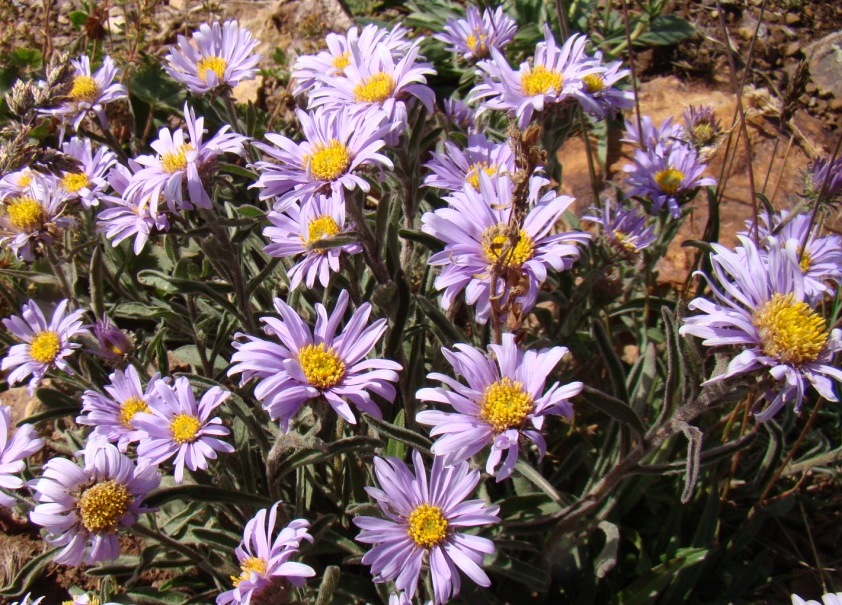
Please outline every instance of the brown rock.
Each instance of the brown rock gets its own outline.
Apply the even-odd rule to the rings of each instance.
[[[831,95],[835,98],[842,98],[842,31],[836,31],[810,44],[803,49],[805,55],[809,60],[809,66],[812,81],[821,93]]]

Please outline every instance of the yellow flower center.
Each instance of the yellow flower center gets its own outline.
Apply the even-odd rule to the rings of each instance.
[[[350,165],[351,161],[351,155],[349,150],[346,146],[333,138],[326,146],[318,145],[314,146],[315,151],[312,155],[304,157],[305,167],[309,161],[309,166],[312,176],[319,180],[328,181],[332,181],[343,175]]]
[[[332,66],[339,71],[343,71],[350,63],[350,52],[345,52],[335,57],[332,62]]]
[[[241,572],[240,576],[231,576],[232,582],[235,588],[242,582],[249,580],[252,572],[261,575],[265,575],[267,567],[267,563],[264,559],[256,557],[248,557],[241,562]]]
[[[197,72],[198,76],[203,83],[206,83],[208,70],[212,71],[217,77],[219,81],[222,81],[227,67],[227,62],[220,57],[214,56],[204,58],[197,62]]]
[[[474,189],[479,190],[480,171],[484,172],[489,176],[493,176],[497,173],[498,167],[495,163],[490,165],[485,160],[471,165],[466,176],[465,181],[474,187]]]
[[[360,102],[375,103],[381,103],[391,96],[395,87],[394,81],[390,75],[382,72],[379,72],[372,75],[361,83],[354,87],[353,92],[355,99]]]
[[[487,54],[488,50],[486,40],[487,42],[487,36],[482,33],[477,33],[477,35],[469,34],[465,39],[466,44],[473,54],[480,56]]]
[[[308,345],[299,350],[298,357],[299,364],[306,379],[312,386],[324,390],[332,387],[341,381],[345,373],[345,364],[332,347],[325,348],[324,342],[317,345]]]
[[[753,322],[759,333],[763,351],[767,355],[787,364],[798,365],[815,361],[824,349],[829,338],[825,320],[804,302],[796,302],[793,294],[785,294],[775,293],[771,299],[755,312]]]
[[[587,92],[593,94],[601,91],[605,89],[605,83],[601,74],[593,73],[583,77],[582,80],[585,85]]]
[[[43,364],[47,364],[52,363],[60,351],[61,345],[59,337],[56,332],[49,330],[38,332],[30,342],[30,356],[36,361]]]
[[[17,180],[17,186],[21,188],[25,188],[29,186],[33,178],[28,174],[22,174]]]
[[[194,442],[197,438],[197,433],[201,427],[201,423],[197,417],[181,413],[173,417],[170,426],[171,433],[174,441],[180,444]]]
[[[557,93],[560,92],[563,86],[563,76],[558,72],[553,70],[549,70],[544,67],[539,65],[528,71],[521,76],[521,86],[524,93],[528,96],[547,94],[551,89]]]
[[[87,601],[87,605],[101,605],[101,601],[98,597],[94,596],[90,596]],[[62,605],[77,605],[77,600],[68,600],[62,602]]]
[[[334,219],[328,215],[323,215],[310,222],[308,226],[308,238],[304,245],[310,245],[326,237],[332,237],[340,232],[340,228]],[[317,251],[321,253],[327,252],[324,250]]]
[[[61,187],[69,193],[75,193],[89,185],[89,180],[87,175],[83,173],[68,173],[61,179]]]
[[[431,548],[439,544],[446,539],[449,523],[438,506],[427,504],[421,504],[413,510],[408,519],[407,533],[417,546],[424,548]]]
[[[513,247],[508,232],[508,225],[499,224],[485,229],[482,238],[483,252],[490,265],[494,265],[502,258],[502,268],[519,268],[526,262],[531,259],[534,253],[534,246],[532,240],[523,229],[519,231],[517,244]]]
[[[806,250],[802,252],[800,263],[799,263],[802,273],[808,273],[812,265],[812,257]]]
[[[480,418],[487,422],[497,432],[501,432],[511,428],[516,428],[521,426],[529,413],[533,410],[533,397],[525,391],[522,383],[506,378],[502,378],[487,387],[484,392],[480,406]]]
[[[165,172],[172,174],[176,172],[185,170],[187,166],[187,160],[186,156],[187,152],[194,150],[194,146],[189,143],[180,145],[175,151],[164,153],[160,159],[161,166]]]
[[[698,123],[692,130],[692,139],[701,146],[708,146],[715,142],[716,136],[713,128],[710,123]]]
[[[149,408],[145,401],[136,397],[130,397],[122,403],[120,410],[120,422],[122,426],[129,429],[133,428],[132,421],[136,413],[143,412],[148,412]]]
[[[628,234],[616,230],[612,232],[612,233],[616,243],[618,245],[625,250],[629,252],[636,252],[637,248],[631,240]]]
[[[671,168],[667,168],[667,169],[660,171],[655,174],[654,180],[662,192],[669,195],[673,195],[679,190],[682,181],[686,176],[678,170]]]
[[[126,486],[113,480],[95,484],[81,494],[77,505],[82,523],[91,533],[110,533],[116,529],[120,519],[128,511],[133,499],[131,494]]]
[[[14,229],[21,232],[34,232],[40,230],[46,221],[47,217],[42,205],[31,197],[21,197],[13,200],[5,206],[10,226]]]
[[[80,75],[75,77],[69,95],[74,101],[92,103],[99,97],[100,91],[99,85],[93,77],[85,75]]]

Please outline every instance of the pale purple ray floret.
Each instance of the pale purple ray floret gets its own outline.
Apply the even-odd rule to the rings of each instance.
[[[43,448],[44,442],[37,434],[34,426],[30,424],[22,424],[12,431],[13,424],[11,414],[11,407],[4,405],[0,405],[0,507],[12,508],[16,500],[5,492],[21,489],[24,485],[23,480],[18,476],[25,466],[24,460]]]

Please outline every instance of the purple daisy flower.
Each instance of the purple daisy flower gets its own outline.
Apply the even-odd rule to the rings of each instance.
[[[373,119],[372,115],[381,112],[385,114],[387,123],[390,127],[386,142],[390,146],[396,145],[407,122],[407,102],[413,97],[419,100],[430,113],[434,110],[435,94],[426,84],[426,76],[436,72],[430,63],[419,62],[420,40],[415,40],[403,57],[396,59],[387,47],[377,46],[370,55],[363,55],[358,48],[352,48],[351,61],[345,69],[345,78],[322,76],[323,85],[313,90],[309,96],[309,106],[313,108],[321,106],[332,108],[339,106],[347,106],[350,112],[366,120]]]
[[[234,451],[234,446],[220,439],[229,435],[229,429],[222,425],[222,419],[209,415],[231,395],[219,387],[209,389],[197,404],[189,379],[179,376],[172,387],[164,380],[154,381],[154,396],[144,400],[148,405],[148,411],[137,411],[130,422],[135,429],[144,433],[137,448],[138,458],[156,466],[174,457],[174,478],[177,484],[183,483],[184,466],[192,471],[208,469],[207,460],[215,460],[218,452],[230,453]]]
[[[707,167],[699,158],[694,150],[682,144],[675,144],[667,150],[657,145],[653,148],[635,151],[634,165],[624,165],[623,170],[628,173],[628,182],[631,186],[627,196],[636,196],[651,201],[650,214],[657,215],[666,206],[672,218],[679,218],[681,214],[680,206],[688,201],[700,186],[716,186],[716,179],[701,176]]]
[[[297,58],[290,76],[295,83],[292,95],[300,97],[323,85],[323,77],[339,78],[345,77],[345,69],[351,62],[351,55],[355,52],[364,57],[372,55],[378,47],[385,47],[397,61],[405,55],[412,44],[406,39],[410,30],[397,26],[390,31],[370,23],[361,29],[354,27],[350,28],[346,34],[330,33],[326,36],[327,49],[315,55],[304,55]]]
[[[822,596],[822,604],[814,600],[810,600],[806,601],[797,595],[791,595],[792,605],[842,605],[842,592],[835,593],[827,593]]]
[[[371,398],[369,391],[392,403],[396,395],[395,386],[401,365],[391,360],[365,358],[385,333],[387,325],[386,319],[379,319],[366,327],[372,308],[369,303],[362,304],[353,315],[340,335],[335,334],[349,302],[349,294],[344,290],[339,293],[336,305],[329,317],[324,305],[316,304],[317,322],[312,332],[295,311],[279,298],[274,300],[275,308],[281,319],[262,317],[266,334],[278,339],[280,343],[242,334],[236,336],[246,338],[245,342],[235,341],[233,345],[237,351],[232,357],[228,375],[242,374],[241,384],[256,376],[259,380],[254,393],[273,419],[279,421],[283,431],[288,431],[290,421],[308,400],[323,397],[339,416],[351,424],[357,423],[348,402],[373,417],[382,418],[379,407]]]
[[[102,66],[96,73],[92,74],[89,57],[83,55],[72,62],[74,73],[71,90],[69,91],[67,100],[58,108],[42,110],[42,113],[56,117],[61,120],[61,131],[59,139],[63,139],[64,130],[67,124],[71,124],[74,130],[78,129],[82,121],[90,111],[94,113],[103,129],[107,129],[108,122],[103,106],[108,103],[128,98],[126,87],[122,84],[114,81],[120,73],[113,60],[107,54],[103,59]]]
[[[152,213],[152,207],[158,208],[157,201],[151,204],[144,201],[139,202],[125,197],[125,193],[134,173],[141,171],[141,166],[130,159],[129,164],[130,168],[118,163],[108,176],[109,183],[119,196],[106,195],[101,198],[106,208],[97,214],[97,230],[112,240],[112,246],[116,246],[125,239],[134,238],[133,250],[136,255],[141,253],[152,232],[167,232],[169,228],[169,220],[165,209],[158,209],[156,217]]]
[[[770,404],[755,416],[760,423],[768,420],[787,404],[794,401],[795,412],[799,412],[808,382],[828,401],[837,401],[832,381],[842,382],[842,371],[833,362],[834,353],[842,349],[842,329],[829,330],[825,319],[808,304],[795,241],[789,239],[783,248],[774,240],[769,240],[768,254],[764,257],[749,238],[739,236],[743,247],[732,251],[718,244],[711,244],[716,252],[710,256],[713,272],[708,281],[717,302],[700,297],[690,302],[689,309],[700,311],[699,315],[686,318],[679,332],[702,337],[704,346],[735,346],[743,349],[730,363],[726,372],[710,379],[711,382],[768,368],[775,387],[767,390],[763,396]]]
[[[250,31],[239,26],[235,19],[223,23],[203,24],[194,32],[191,41],[179,34],[177,45],[171,48],[166,57],[167,64],[163,66],[167,74],[180,83],[187,87],[190,92],[200,95],[222,87],[235,87],[239,82],[254,79],[261,56],[253,52],[259,43],[252,36]]]
[[[12,370],[7,377],[9,385],[16,384],[31,376],[29,383],[29,394],[32,395],[48,370],[54,367],[69,374],[74,373],[65,359],[82,344],[69,342],[73,337],[90,336],[89,331],[84,327],[82,319],[85,310],[81,309],[65,314],[69,300],[62,300],[57,306],[49,323],[36,303],[31,300],[23,305],[21,316],[14,316],[1,320],[8,331],[24,342],[11,347],[8,354],[2,361],[2,371]]]
[[[117,529],[134,525],[138,516],[151,510],[143,506],[143,501],[150,491],[158,487],[161,478],[155,466],[139,466],[112,445],[96,439],[89,441],[83,453],[85,464],[83,468],[65,458],[53,458],[44,465],[42,477],[29,483],[38,504],[30,513],[30,521],[47,529],[47,541],[50,545],[63,548],[54,558],[55,563],[71,565],[89,564],[116,559],[120,552]]]
[[[91,327],[93,328],[93,335],[97,342],[99,348],[89,351],[92,353],[110,362],[120,362],[124,361],[134,348],[134,344],[131,338],[122,330],[117,327],[108,316],[104,314],[102,318],[97,318],[95,322]]]
[[[3,202],[0,217],[0,244],[6,244],[18,258],[28,262],[34,262],[36,248],[39,244],[50,245],[54,240],[56,229],[65,229],[75,224],[73,219],[61,216],[65,206],[65,194],[55,177],[33,177],[26,193],[15,197],[7,197]]]
[[[142,208],[149,207],[151,216],[157,217],[159,200],[162,194],[170,211],[191,210],[196,207],[210,209],[212,202],[205,189],[203,179],[207,179],[213,171],[213,166],[217,157],[225,153],[242,155],[247,137],[228,131],[231,126],[225,125],[209,140],[204,142],[203,117],[196,118],[194,111],[185,103],[184,113],[189,141],[185,140],[185,132],[180,129],[172,133],[166,127],[159,130],[159,139],[150,144],[158,156],[140,155],[135,162],[146,167],[134,173],[123,195]],[[189,199],[184,199],[185,182]]]
[[[476,128],[476,111],[461,100],[453,97],[449,97],[443,101],[444,114],[451,125],[464,132],[473,132]]]
[[[63,143],[63,153],[79,161],[79,170],[74,172],[65,172],[61,178],[60,185],[69,199],[78,198],[86,209],[98,205],[100,197],[108,185],[106,175],[117,162],[116,153],[105,147],[100,147],[94,156],[92,149],[91,140],[72,137],[69,142]]]
[[[656,237],[654,225],[647,225],[647,218],[633,209],[625,207],[619,204],[615,206],[610,200],[606,200],[602,208],[594,207],[590,209],[593,214],[581,218],[599,224],[602,230],[602,236],[612,251],[622,258],[633,260],[640,252],[656,241]]]
[[[583,78],[589,74],[600,73],[601,69],[590,65],[584,52],[587,37],[580,35],[572,35],[561,48],[557,46],[549,27],[545,26],[545,39],[537,45],[532,65],[526,62],[522,63],[518,71],[514,71],[509,65],[504,55],[494,48],[490,49],[491,59],[479,62],[477,66],[482,82],[471,91],[466,99],[468,103],[483,99],[480,111],[499,110],[517,118],[519,128],[523,130],[529,125],[534,112],[543,112],[546,106],[581,99],[584,87]]]
[[[320,192],[341,196],[344,189],[358,188],[367,193],[370,189],[369,183],[357,174],[363,167],[380,166],[392,169],[394,165],[387,157],[377,152],[385,145],[384,137],[390,127],[384,124],[384,114],[356,115],[343,108],[332,110],[317,109],[313,114],[300,110],[296,111],[306,141],[296,143],[283,135],[268,133],[265,138],[275,146],[258,143],[254,145],[279,163],[261,161],[254,166],[261,174],[254,186],[262,189],[260,199],[275,197],[274,208],[275,212],[284,212],[295,200]]]
[[[8,197],[19,197],[27,195],[34,179],[44,178],[27,167],[17,171],[7,174],[0,179],[0,201],[4,200]]]
[[[500,174],[514,174],[517,170],[514,153],[507,143],[493,143],[480,133],[468,135],[468,146],[464,151],[456,145],[446,141],[444,145],[444,153],[432,153],[432,160],[423,165],[432,172],[424,178],[423,185],[430,187],[436,187],[452,191],[461,191],[466,182],[479,191],[479,173],[484,172],[491,177]]]
[[[16,475],[23,470],[25,465],[24,460],[43,448],[44,442],[37,434],[33,425],[29,424],[21,425],[12,433],[11,407],[4,405],[0,405],[0,489],[5,491],[21,489],[25,483]],[[0,491],[0,507],[14,507],[15,499]]]
[[[793,240],[800,257],[799,266],[803,275],[805,295],[814,305],[826,294],[832,294],[834,290],[827,286],[827,281],[835,286],[842,281],[842,238],[836,235],[818,236],[819,225],[815,224],[808,236],[807,231],[810,227],[811,219],[809,214],[798,214],[791,217],[788,211],[784,210],[770,217],[764,213],[760,217],[762,222],[759,226],[757,236],[762,245],[771,237],[776,240],[779,247],[786,247],[788,240]],[[751,221],[747,221],[748,232],[740,235],[750,235],[753,231]],[[803,253],[800,249],[804,245]]]
[[[275,536],[275,532],[279,502],[268,509],[262,509],[247,524],[244,530],[242,542],[235,552],[241,567],[241,575],[232,577],[234,589],[224,592],[217,597],[217,605],[226,605],[231,602],[240,605],[248,605],[252,597],[261,602],[273,602],[272,589],[279,588],[278,581],[282,579],[297,587],[304,585],[306,579],[315,576],[315,570],[308,565],[290,560],[293,556],[297,555],[302,541],[313,542],[313,538],[308,532],[310,524],[306,519],[294,519]]]
[[[582,92],[577,98],[585,111],[596,118],[601,119],[634,106],[634,97],[632,92],[621,90],[615,86],[621,80],[629,75],[630,71],[622,68],[622,61],[617,61],[604,65],[602,61],[602,52],[598,51],[588,62],[599,70],[582,76],[583,87]]]
[[[450,388],[423,388],[415,395],[419,400],[444,403],[454,408],[456,413],[429,410],[418,413],[415,419],[422,424],[432,426],[431,436],[438,437],[432,448],[433,455],[442,456],[446,465],[467,460],[487,446],[491,446],[485,471],[495,476],[498,482],[510,476],[517,461],[522,437],[538,446],[539,459],[546,453],[546,444],[541,432],[545,416],[556,415],[572,419],[573,407],[569,400],[581,392],[584,384],[575,382],[560,386],[557,381],[545,392],[546,379],[568,350],[563,347],[524,352],[515,343],[515,335],[508,333],[503,336],[502,345],[489,345],[489,356],[469,345],[456,344],[457,351],[441,350],[457,375],[464,377],[467,386],[443,374],[435,373],[428,375],[428,379],[438,381]],[[499,469],[504,453],[506,457]]]
[[[625,133],[622,141],[637,145],[643,149],[653,149],[659,146],[667,153],[673,145],[682,143],[685,133],[684,128],[677,124],[673,124],[673,118],[669,117],[656,127],[651,117],[647,115],[641,117],[639,130],[636,120],[626,120],[625,125]]]
[[[471,469],[466,461],[446,468],[442,457],[435,457],[429,481],[420,453],[413,450],[414,473],[400,459],[374,457],[374,466],[379,488],[365,487],[368,494],[378,502],[385,519],[363,516],[353,518],[354,524],[362,530],[355,540],[375,546],[361,559],[363,564],[370,565],[375,584],[395,580],[396,590],[405,591],[409,600],[415,595],[423,564],[429,564],[436,605],[447,602],[459,592],[461,585],[459,569],[480,586],[487,587],[492,583],[481,567],[485,555],[495,553],[495,547],[491,540],[462,532],[464,528],[486,526],[499,522],[499,507],[486,505],[483,500],[465,500],[475,489],[480,480],[480,472]]]
[[[87,389],[82,396],[82,414],[75,419],[78,424],[95,427],[91,436],[102,438],[110,442],[116,442],[119,450],[125,453],[130,443],[137,442],[146,435],[144,431],[139,431],[133,422],[137,413],[149,411],[151,403],[156,400],[155,385],[161,377],[157,373],[150,379],[145,392],[142,386],[139,374],[133,366],[129,365],[125,371],[117,370],[109,376],[110,384],[103,387],[107,395]]]
[[[501,52],[514,37],[517,31],[517,23],[505,14],[499,5],[493,13],[490,9],[485,9],[480,16],[480,10],[475,6],[469,4],[466,8],[466,19],[448,19],[443,33],[435,34],[435,38],[447,44],[446,50],[459,54],[467,61],[480,59],[488,56],[491,48]]]
[[[336,247],[323,249],[313,248],[323,239],[350,233],[353,228],[345,224],[345,201],[332,196],[315,194],[306,198],[300,205],[294,204],[287,209],[284,214],[269,212],[268,217],[273,226],[265,228],[262,234],[273,242],[264,248],[264,252],[270,256],[280,258],[303,255],[302,259],[288,271],[290,291],[296,289],[303,279],[308,289],[312,288],[317,277],[322,287],[327,287],[331,272],[338,272],[340,268],[340,258],[342,254],[359,254],[363,249],[357,242]]]
[[[823,202],[831,204],[837,201],[842,195],[842,157],[838,157],[832,163],[830,155],[813,162],[805,176],[805,196],[814,199],[821,195]]]
[[[712,153],[723,136],[721,124],[711,106],[690,106],[684,111],[685,131],[685,137],[687,144],[694,148],[703,157]]]
[[[552,233],[556,224],[574,199],[567,196],[557,196],[553,190],[541,195],[540,190],[550,182],[538,176],[530,177],[528,198],[531,207],[524,219],[514,247],[507,233],[512,209],[512,183],[508,176],[492,178],[480,172],[480,191],[466,184],[461,191],[444,198],[450,206],[422,216],[422,230],[445,243],[445,249],[431,256],[428,262],[434,266],[443,266],[442,274],[435,281],[436,289],[445,291],[440,304],[447,310],[458,293],[465,289],[466,304],[476,305],[476,320],[485,324],[490,313],[491,277],[493,267],[503,259],[495,291],[501,298],[501,308],[515,301],[526,313],[535,305],[540,284],[546,280],[548,266],[560,272],[569,269],[580,254],[577,244],[587,244],[592,236],[584,233]],[[516,279],[522,292],[511,302],[508,284]]]

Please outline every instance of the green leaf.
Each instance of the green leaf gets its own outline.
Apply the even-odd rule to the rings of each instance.
[[[433,236],[421,231],[415,231],[403,229],[399,229],[398,234],[401,238],[421,244],[431,251],[435,253],[444,249],[444,243]]]
[[[308,243],[309,248],[317,250],[325,250],[344,246],[356,243],[359,241],[358,237],[351,235],[338,235],[330,237],[324,237],[314,242]]]
[[[549,586],[550,578],[546,571],[540,568],[533,563],[529,563],[508,557],[507,555],[499,554],[496,560],[485,568],[491,573],[505,577],[528,587],[530,591],[546,592]]]
[[[278,465],[276,473],[272,480],[276,481],[298,468],[304,466],[314,465],[328,460],[334,457],[354,452],[367,453],[373,453],[375,449],[382,446],[383,442],[378,439],[366,436],[353,436],[328,444],[322,449],[311,448],[301,449],[286,456],[282,463]]]
[[[156,508],[173,501],[217,502],[244,505],[252,507],[267,507],[273,503],[269,498],[255,494],[247,494],[212,486],[194,485],[182,485],[164,488],[152,492],[144,501],[144,505]]]
[[[28,48],[16,48],[7,54],[6,57],[14,66],[21,68],[30,68],[35,69],[39,68],[42,62],[42,55],[40,50]]]
[[[448,346],[457,342],[470,342],[464,332],[451,322],[438,307],[435,303],[422,296],[416,296],[415,301],[424,313],[432,322],[431,326],[444,344]]]
[[[172,351],[172,355],[178,360],[182,362],[201,369],[203,366],[197,345],[184,345]],[[212,362],[213,370],[223,371],[228,365],[226,361],[219,357],[215,357]]]
[[[643,436],[645,432],[644,426],[640,418],[629,405],[595,388],[585,385],[582,394],[586,401],[594,407],[618,421],[632,428],[639,436]]]
[[[76,30],[79,31],[87,22],[89,17],[88,14],[82,11],[73,11],[69,13],[68,18]]]
[[[635,42],[639,46],[663,46],[672,45],[695,35],[696,31],[692,24],[685,20],[675,15],[661,15],[654,19],[651,23],[648,31],[639,36]]]
[[[158,64],[150,61],[139,69],[131,80],[129,88],[132,95],[137,97],[145,102],[153,108],[165,108],[173,112],[177,115],[182,115],[185,92],[180,85],[168,78]]]
[[[598,526],[601,531],[605,534],[605,543],[603,547],[596,557],[594,564],[595,575],[599,578],[604,578],[606,574],[616,566],[620,538],[619,529],[616,525],[607,521],[601,521]]]
[[[19,597],[30,590],[34,585],[36,581],[40,581],[46,568],[50,563],[58,548],[48,550],[44,553],[32,558],[19,570],[17,574],[11,582],[0,590],[0,595],[7,597]]]
[[[649,605],[655,601],[655,597],[669,584],[677,572],[703,561],[708,552],[707,548],[684,548],[678,550],[675,557],[666,562],[654,567],[619,593],[611,603],[618,605]]]
[[[416,448],[423,453],[430,455],[431,440],[424,435],[409,429],[397,426],[384,421],[376,419],[364,413],[365,421],[379,433],[389,438],[399,441],[412,448]]]
[[[614,393],[617,398],[626,403],[630,401],[626,385],[626,376],[622,362],[614,349],[613,344],[602,321],[596,318],[593,322],[593,331],[596,338],[596,342],[606,364]]]

